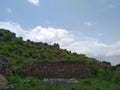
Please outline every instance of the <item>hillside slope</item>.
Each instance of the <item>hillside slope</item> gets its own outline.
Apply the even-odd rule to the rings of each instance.
[[[42,75],[37,73],[38,72],[42,72],[41,70],[47,71],[48,70],[48,72],[44,72],[43,76],[47,75],[49,71],[49,74],[51,75],[55,75],[55,77],[60,77],[58,76],[62,75],[62,78],[65,74],[67,79],[67,75],[70,76],[68,77],[74,76],[74,78],[78,78],[79,76],[80,74],[85,75],[88,77],[90,77],[86,75],[88,74],[89,76],[93,78],[98,77],[107,82],[107,80],[112,80],[110,81],[117,85],[114,87],[117,87],[120,82],[120,77],[117,75],[119,74],[118,70],[116,75],[116,70],[112,70],[114,69],[109,62],[101,62],[93,58],[87,57],[87,56],[83,54],[71,53],[71,51],[60,49],[59,45],[55,43],[54,45],[48,45],[47,43],[39,42],[34,42],[29,40],[25,41],[23,41],[22,37],[16,37],[16,35],[8,30],[0,29],[0,55],[3,56],[7,57],[10,61],[11,75],[8,79],[11,83],[19,86],[20,82],[19,84],[17,80],[17,83],[13,82],[19,78],[19,81],[21,77],[18,77],[18,75],[27,76],[32,76],[41,78]],[[87,74],[83,74],[83,72],[82,72],[79,74],[78,74],[75,72],[76,70],[80,71],[84,70]],[[1,68],[3,68],[4,64],[0,64]],[[60,64],[64,62],[68,62],[65,64]],[[44,68],[46,68],[45,66],[47,66],[49,69],[50,70]],[[80,63],[79,65],[77,64],[75,65],[74,63]],[[69,72],[70,69],[73,72]],[[43,69],[38,70],[40,69],[38,68],[43,68]],[[2,59],[0,61],[1,62],[3,62]],[[73,64],[70,64],[71,61]],[[66,74],[64,73],[68,73],[69,74]],[[1,70],[0,73],[2,73]],[[48,78],[49,76],[49,75],[47,76]],[[76,77],[77,75],[78,75],[78,77]],[[37,81],[38,80],[34,79],[35,80]],[[21,81],[20,81],[21,83],[23,82]],[[90,90],[88,89],[87,89],[85,90]],[[64,66],[64,70],[63,68]],[[83,75],[82,77],[84,77]],[[38,90],[37,88],[36,90]],[[41,67],[42,66],[44,67]],[[78,67],[80,68],[77,68]],[[51,73],[52,72],[54,73]],[[71,76],[70,75],[71,73]]]
[[[95,68],[93,67],[97,67],[99,66],[104,68],[109,67],[110,67],[110,63],[109,65],[104,63],[102,63],[92,58],[88,57],[83,54],[72,53],[69,51],[61,49],[60,48],[58,44],[50,45],[46,44],[48,43],[37,42],[33,42],[29,40],[25,41],[22,40],[22,37],[16,37],[16,35],[8,30],[4,30],[0,29],[0,55],[4,55],[8,57],[9,58],[10,58],[12,65],[13,71],[21,70],[24,67],[22,67],[25,62],[32,61],[41,61],[39,62],[44,61],[78,61],[82,62],[86,64],[90,67]]]

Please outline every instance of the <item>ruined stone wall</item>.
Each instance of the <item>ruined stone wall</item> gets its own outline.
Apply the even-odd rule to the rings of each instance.
[[[27,75],[31,75],[43,78],[86,78],[91,77],[91,74],[89,68],[84,64],[80,62],[68,61],[62,61],[58,62],[36,62],[26,63],[25,65],[25,69],[24,74]]]

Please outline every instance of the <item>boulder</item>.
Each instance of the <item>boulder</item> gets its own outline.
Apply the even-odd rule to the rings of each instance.
[[[1,73],[0,76],[0,90],[14,90],[14,87],[11,85],[9,83],[5,76],[4,77]]]
[[[73,78],[69,79],[61,78],[44,78],[43,81],[43,83],[51,84],[51,85],[56,83],[56,82],[61,85],[68,85],[75,84],[79,83],[79,81]]]
[[[6,56],[0,55],[0,73],[4,75],[11,75],[12,73],[12,71],[10,61]]]
[[[8,86],[8,82],[6,78],[1,74],[0,75],[0,89],[6,88]]]

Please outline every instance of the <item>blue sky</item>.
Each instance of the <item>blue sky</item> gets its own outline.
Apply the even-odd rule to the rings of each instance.
[[[83,53],[84,53],[90,56],[99,57],[105,57],[105,59],[109,57],[117,58],[115,63],[120,63],[120,60],[118,60],[118,56],[120,58],[120,27],[120,0],[2,0],[0,4],[0,28],[5,28],[10,30],[14,32],[19,36],[22,36],[25,40],[28,39],[35,41],[40,41],[47,42],[51,44],[55,42],[59,43],[61,46],[61,48],[65,48],[74,52]],[[111,60],[109,59],[110,62],[113,62],[111,58]],[[93,55],[97,52],[99,52],[95,55]],[[77,48],[72,48],[75,47]]]

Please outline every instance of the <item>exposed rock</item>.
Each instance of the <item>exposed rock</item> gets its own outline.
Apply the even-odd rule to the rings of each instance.
[[[68,85],[75,84],[79,83],[79,81],[74,79],[75,78],[70,79],[58,78],[44,78],[43,81],[43,83],[47,83],[51,84],[51,85],[56,83],[56,82],[61,85]]]
[[[116,90],[120,90],[120,86],[119,88]]]
[[[4,75],[11,75],[12,74],[11,63],[10,65],[10,60],[5,56],[0,55],[0,73]]]
[[[5,75],[4,77],[1,73],[0,75],[0,90],[14,90],[14,86],[10,85],[8,81],[5,77]]]
[[[25,65],[25,71],[21,74],[27,75],[31,75],[43,78],[87,78],[91,77],[91,73],[88,67],[84,64],[80,62],[76,61],[67,61],[51,62],[41,62],[35,61],[37,62],[29,62],[28,64],[28,61]]]
[[[8,86],[8,82],[6,78],[2,75],[0,73],[0,89],[3,89],[7,87]]]

